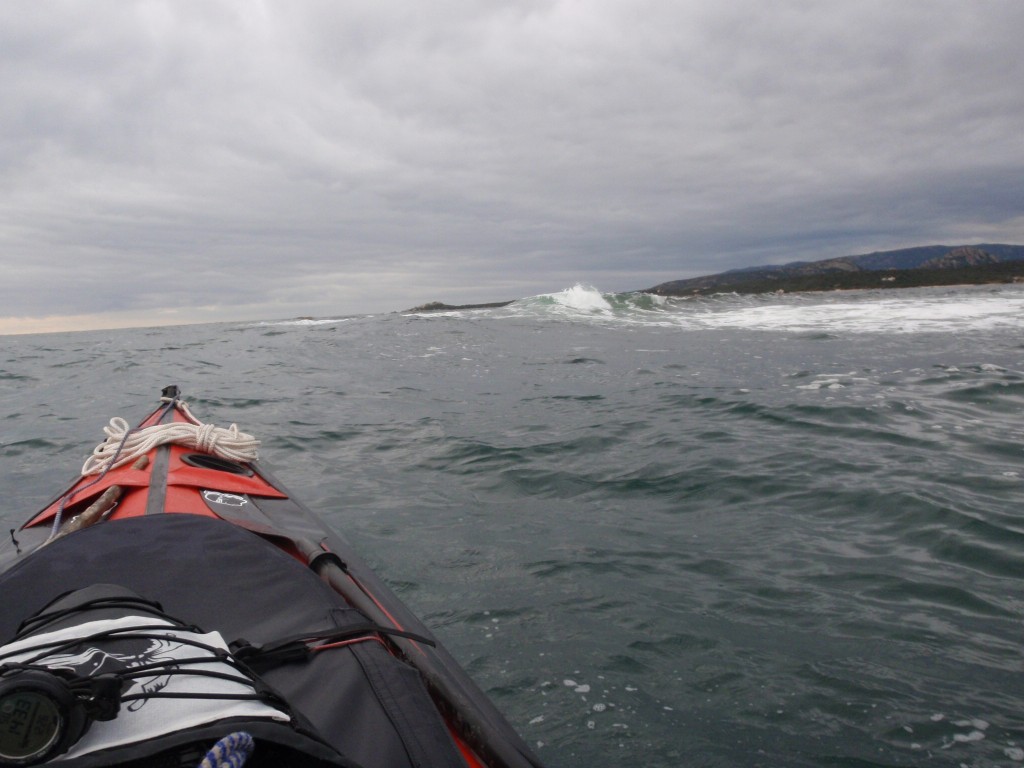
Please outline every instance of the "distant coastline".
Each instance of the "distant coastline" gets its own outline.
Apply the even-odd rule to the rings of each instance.
[[[740,269],[712,275],[663,283],[643,292],[666,296],[687,296],[729,293],[751,294],[779,292],[800,292],[883,288],[888,289],[966,284],[1012,283],[1024,277],[1024,246],[1001,244],[956,245],[932,245],[813,261]]]
[[[671,297],[699,296],[720,293],[756,294],[810,292],[867,289],[892,289],[963,285],[1024,283],[1024,246],[1003,244],[981,244],[956,246],[932,245],[814,261],[741,269],[705,276],[667,282],[635,292]],[[508,306],[512,301],[452,305],[435,301],[403,311],[410,313],[487,309]]]
[[[921,268],[878,270],[858,272],[833,272],[805,275],[757,275],[742,279],[716,281],[712,283],[676,286],[657,286],[641,292],[671,297],[707,295],[718,293],[758,294],[783,292],[787,293],[868,289],[892,289],[962,285],[1024,283],[1024,260],[966,267],[925,269]]]

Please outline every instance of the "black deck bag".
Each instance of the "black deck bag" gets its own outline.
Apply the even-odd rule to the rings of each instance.
[[[144,623],[164,617],[217,634],[228,644],[243,637],[251,648],[272,647],[283,638],[337,633],[367,624],[367,620],[305,566],[253,533],[216,519],[170,514],[108,522],[62,538],[26,557],[0,577],[0,637],[37,637],[84,621],[113,620],[125,611]],[[272,754],[278,765],[340,765],[373,768],[452,767],[465,765],[417,671],[390,653],[383,643],[368,636],[367,641],[347,644],[260,669],[257,682],[278,698],[266,704],[290,715],[287,723],[263,716],[191,726],[180,733],[161,736],[174,746],[208,744],[233,730],[248,730],[257,740],[257,749],[247,766],[260,766],[262,754]],[[61,763],[75,768],[114,764],[112,750],[100,761],[85,755]],[[294,763],[287,750],[306,755],[306,762]],[[103,596],[122,600],[125,604],[95,602]],[[85,611],[70,610],[75,602],[91,604]],[[122,748],[123,762],[140,757]],[[120,597],[110,592],[104,585],[119,584]],[[138,711],[154,706],[159,697],[154,697]],[[46,615],[26,623],[24,619],[37,613]]]

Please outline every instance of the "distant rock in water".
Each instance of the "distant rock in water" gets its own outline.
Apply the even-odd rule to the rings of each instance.
[[[452,311],[497,308],[508,306],[513,303],[513,300],[506,301],[461,305],[451,305],[436,301],[428,303],[409,309],[403,311],[407,313],[419,312]]]

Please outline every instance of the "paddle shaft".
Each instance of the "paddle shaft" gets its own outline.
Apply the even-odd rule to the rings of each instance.
[[[482,755],[492,768],[539,768],[539,764],[535,763],[508,741],[507,737],[484,719],[466,693],[455,685],[449,677],[443,674],[443,660],[439,658],[435,649],[427,648],[412,639],[391,636],[387,640],[400,649],[406,660],[418,670],[429,688],[451,713],[461,728],[461,734],[472,748]],[[315,543],[307,540],[295,541],[313,570],[352,605],[371,621],[383,626],[393,626],[394,622],[345,569],[339,558],[328,553]]]

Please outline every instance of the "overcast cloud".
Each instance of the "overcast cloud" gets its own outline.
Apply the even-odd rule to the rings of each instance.
[[[0,4],[0,332],[63,327],[387,312],[431,300],[488,301],[562,290],[578,281],[616,292],[735,267],[933,243],[1024,242],[1024,4],[1018,0],[805,2],[642,0],[378,0],[374,2],[219,0],[77,1]]]

